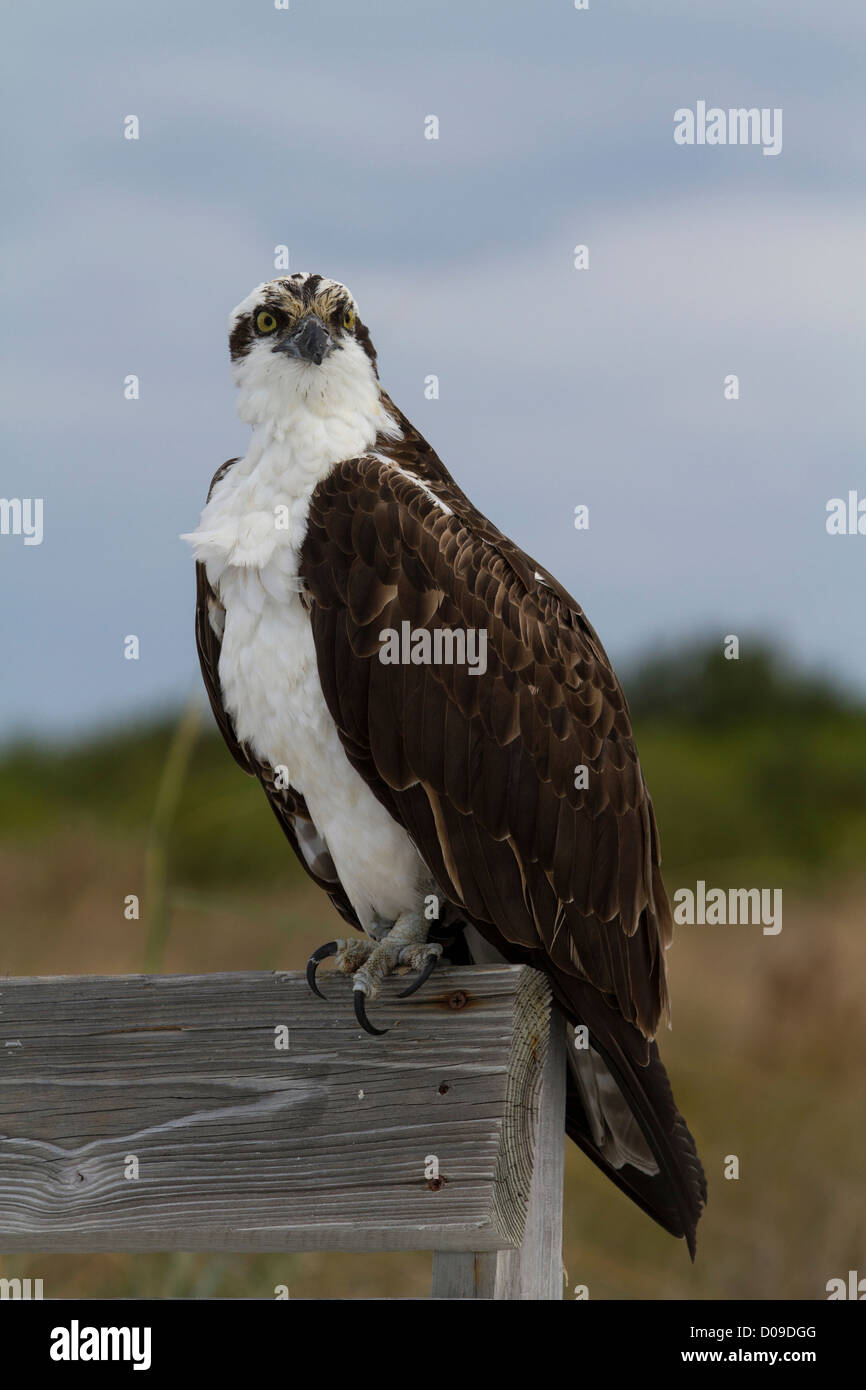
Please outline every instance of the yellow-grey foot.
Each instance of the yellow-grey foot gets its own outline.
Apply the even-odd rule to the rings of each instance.
[[[339,973],[354,974],[376,947],[377,941],[366,938],[338,939],[324,944],[311,955],[306,968],[306,979],[310,988],[319,998],[326,999],[318,985],[316,977],[318,967],[322,961],[332,956],[336,957],[335,965]]]
[[[427,942],[429,924],[421,912],[406,912],[400,916],[382,940],[359,939],[333,941],[318,949],[311,957],[307,966],[306,978],[311,988],[319,997],[323,997],[316,982],[316,973],[319,962],[334,955],[337,970],[354,975],[354,1004],[356,1017],[363,1028],[373,1035],[380,1036],[390,1030],[375,1028],[366,1017],[366,1000],[375,998],[384,979],[399,971],[415,969],[420,972],[417,979],[397,997],[403,998],[412,995],[426,982],[442,952],[441,944]]]

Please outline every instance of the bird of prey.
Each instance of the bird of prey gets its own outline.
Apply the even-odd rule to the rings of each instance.
[[[192,541],[197,571],[196,640],[214,717],[238,765],[257,778],[300,863],[360,936],[328,943],[311,958],[307,976],[316,992],[316,967],[328,955],[353,978],[356,1018],[372,1034],[367,1008],[386,975],[415,970],[417,990],[443,953],[454,963],[498,959],[544,970],[570,1029],[566,1131],[601,1169],[664,1228],[693,1247],[707,1188],[694,1141],[676,1105],[653,1037],[668,1008],[664,956],[672,931],[653,810],[636,751],[626,700],[597,634],[567,591],[472,505],[430,446],[381,388],[374,345],[347,288],[317,274],[299,273],[258,285],[229,316],[229,343],[241,417],[252,429],[248,452],[217,470]]]

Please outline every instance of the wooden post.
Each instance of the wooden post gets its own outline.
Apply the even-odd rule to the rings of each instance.
[[[490,1253],[434,1252],[432,1297],[437,1298],[532,1300],[562,1300],[563,1293],[562,1234],[562,1207],[565,1136],[566,1038],[564,1017],[553,1007],[549,1042],[543,1073],[538,1132],[526,1226],[520,1248]]]
[[[4,1252],[376,1250],[414,1249],[465,1252],[474,1263],[488,1252],[514,1251],[513,1261],[494,1254],[483,1278],[497,1297],[541,1297],[559,1280],[562,1122],[562,1028],[557,1026],[549,1049],[550,990],[545,976],[524,966],[477,965],[438,970],[419,994],[403,1001],[395,997],[406,982],[390,979],[369,1012],[377,1026],[396,1025],[381,1039],[362,1032],[352,1013],[351,981],[321,972],[327,1003],[311,996],[300,974],[254,973],[209,975],[0,979],[0,1250]],[[437,1264],[436,1290],[440,1295],[453,1274]],[[543,1073],[542,1139],[537,1139]]]

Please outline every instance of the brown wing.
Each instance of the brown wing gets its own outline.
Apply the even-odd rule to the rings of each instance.
[[[219,661],[225,616],[224,608],[208,580],[205,566],[199,562],[196,566],[197,597],[195,627],[196,645],[205,686],[216,722],[234,759],[245,772],[259,780],[281,827],[305,871],[327,893],[344,920],[360,930],[358,919],[341,885],[332,860],[320,838],[301,794],[291,787],[280,787],[273,767],[259,759],[237,739],[231,719],[224,706],[219,675]],[[215,485],[237,460],[232,458],[214,474],[208,494],[209,499]]]
[[[542,951],[559,972],[589,981],[650,1038],[667,1003],[662,949],[671,936],[670,912],[659,871],[658,836],[632,736],[625,699],[601,645],[578,605],[530,559],[473,510],[454,484],[429,484],[445,507],[391,463],[370,457],[341,463],[314,493],[300,568],[312,598],[311,617],[325,695],[353,764],[411,834],[448,900],[519,948]],[[486,631],[487,673],[473,677],[466,665],[384,664],[379,658],[382,629],[400,630],[405,621],[413,628]]]
[[[350,760],[388,810],[407,829],[449,904],[510,960],[527,960],[548,972],[557,1000],[573,1023],[583,1022],[655,1156],[656,1169],[610,1161],[587,1102],[570,1075],[567,1130],[602,1169],[665,1227],[694,1245],[694,1229],[707,1192],[693,1141],[676,1107],[652,1038],[667,1004],[663,949],[671,937],[671,912],[660,874],[659,846],[653,811],[635,748],[626,701],[597,635],[576,603],[559,584],[473,508],[433,453],[401,416],[405,440],[379,454],[340,463],[313,493],[300,568],[307,586],[322,689]],[[380,658],[384,629],[400,632],[404,622],[417,629],[485,630],[488,668],[481,676],[458,664],[385,664]]]

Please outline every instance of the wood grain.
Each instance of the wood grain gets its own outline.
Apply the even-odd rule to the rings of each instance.
[[[442,1251],[434,1252],[432,1294],[434,1298],[517,1300],[561,1300],[563,1296],[562,1223],[565,1136],[566,1030],[564,1018],[555,1007],[552,1012],[549,1045],[544,1065],[539,1124],[528,1212],[521,1247],[493,1252],[461,1253]]]
[[[369,1011],[376,1026],[397,1025],[382,1039],[366,1035],[353,1019],[350,980],[322,974],[328,1003],[311,996],[301,975],[284,973],[0,979],[0,1251],[335,1250],[351,1251],[412,1249],[486,1251],[518,1247],[527,1215],[551,997],[545,977],[525,967],[484,965],[439,970],[419,994],[402,1002],[395,997],[406,981],[390,980]],[[288,1049],[275,1047],[276,1029],[288,1028]],[[431,1155],[438,1161],[439,1181],[428,1177]]]

